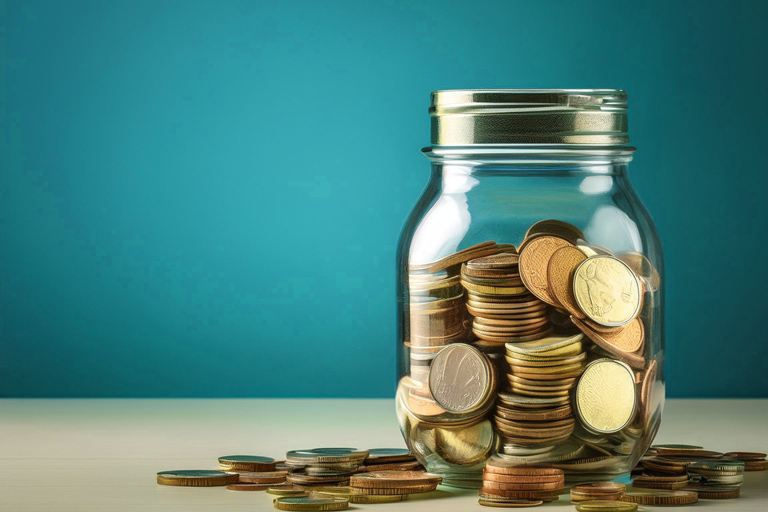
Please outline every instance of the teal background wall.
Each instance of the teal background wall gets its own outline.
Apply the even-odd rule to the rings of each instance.
[[[667,268],[667,396],[768,396],[765,296],[768,171],[764,154],[768,127],[768,2],[360,1],[5,1],[0,12],[0,397],[88,397],[393,396],[395,347],[394,255],[399,229],[428,179],[428,163],[418,150],[429,142],[428,92],[442,88],[617,87],[630,92],[630,134],[639,151],[631,168],[632,181],[655,218],[665,245]]]

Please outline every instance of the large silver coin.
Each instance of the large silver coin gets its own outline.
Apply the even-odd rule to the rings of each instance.
[[[430,391],[436,402],[445,410],[454,413],[462,413],[474,411],[482,406],[490,396],[491,376],[490,366],[484,355],[478,349],[466,344],[453,344],[440,351],[433,361],[430,367],[428,382]]]

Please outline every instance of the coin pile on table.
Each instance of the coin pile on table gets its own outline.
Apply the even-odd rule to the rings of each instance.
[[[304,450],[291,450],[286,455],[285,464],[291,469],[285,481],[295,487],[307,487],[337,485],[344,485],[348,483],[351,475],[356,474],[368,455],[369,450],[356,450],[352,448],[315,448]]]
[[[521,505],[533,506],[546,502],[557,500],[559,495],[564,489],[564,474],[562,470],[554,468],[531,465],[514,465],[497,458],[490,458],[487,462],[483,472],[483,483],[479,493],[480,497],[478,501],[481,505],[499,507]]]
[[[442,480],[441,476],[419,471],[375,471],[353,475],[350,479],[350,493],[357,496],[398,496],[402,497],[399,501],[408,495],[416,493],[424,493],[434,491]]]
[[[473,259],[461,266],[461,284],[467,291],[467,310],[473,315],[472,328],[474,334],[486,344],[500,344],[538,339],[551,332],[552,327],[547,317],[549,308],[546,304],[530,293],[523,283],[518,267],[519,256],[512,251]]]

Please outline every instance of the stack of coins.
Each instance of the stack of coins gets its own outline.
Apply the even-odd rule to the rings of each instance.
[[[571,488],[570,494],[572,503],[596,500],[619,500],[626,490],[625,485],[617,482],[591,482],[578,485]]]
[[[768,455],[764,453],[754,452],[729,452],[724,454],[724,457],[740,461],[744,463],[744,472],[759,471],[768,471]]]
[[[556,444],[569,438],[574,428],[575,422],[569,402],[568,396],[546,397],[530,397],[502,392],[498,392],[495,414],[493,420],[496,428],[500,433],[503,445],[503,452],[510,455],[526,454],[531,462],[543,460],[535,455],[545,457]],[[537,449],[526,448],[537,446]],[[521,451],[519,447],[525,448]]]
[[[436,353],[447,344],[471,341],[471,318],[467,310],[464,290],[461,285],[459,271],[462,264],[474,258],[492,255],[511,248],[491,242],[482,243],[468,248],[431,263],[409,266],[409,284],[410,312],[409,333],[404,345],[410,348],[410,374],[413,379],[420,382],[426,382],[429,366]]]
[[[413,454],[408,449],[394,448],[375,448],[369,450],[368,456],[363,460],[363,465],[358,468],[358,471],[364,472],[390,470],[418,470],[423,469],[421,465]]]
[[[621,501],[642,505],[655,506],[678,506],[692,504],[698,502],[698,496],[696,492],[681,490],[649,490],[639,491],[628,491],[621,497]]]
[[[730,486],[740,487],[744,480],[744,462],[739,461],[719,460],[715,460],[691,462],[687,468],[690,480],[704,491],[709,488],[715,487]]]
[[[292,470],[286,477],[286,481],[294,487],[305,487],[339,485],[348,484],[350,476],[357,472],[368,454],[368,450],[359,450],[352,448],[315,448],[307,450],[294,450],[287,453],[286,458],[286,465],[290,466]]]
[[[481,505],[501,507],[508,506],[520,505],[519,501],[529,501],[531,505],[557,500],[559,495],[564,489],[564,474],[562,470],[548,467],[529,465],[515,465],[497,458],[491,458],[487,461],[483,474],[483,482],[482,487],[479,491]]]
[[[244,472],[270,472],[276,470],[276,461],[270,457],[247,455],[231,455],[218,457],[219,467],[221,471],[235,472],[237,473]]]
[[[350,478],[350,490],[352,495],[363,496],[383,495],[390,496],[404,496],[416,493],[422,493],[434,491],[443,479],[439,475],[416,471],[376,471],[357,474]]]
[[[568,396],[569,390],[575,387],[577,379],[584,370],[587,356],[582,342],[583,334],[570,334],[563,336],[552,336],[540,340],[506,345],[506,359],[509,369],[508,378],[510,389],[519,395],[542,397],[559,397]]]
[[[532,340],[546,336],[552,329],[547,317],[548,309],[546,304],[530,293],[523,283],[518,267],[519,256],[512,251],[495,255],[472,259],[461,267],[461,283],[467,292],[467,309],[473,316],[472,329],[475,335],[489,345]]]

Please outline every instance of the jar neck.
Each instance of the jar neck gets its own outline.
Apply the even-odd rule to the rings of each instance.
[[[540,174],[540,172],[555,173],[562,171],[568,174],[575,172],[601,174],[613,174],[620,173],[632,159],[635,148],[627,146],[554,145],[549,143],[535,145],[484,145],[462,146],[434,146],[426,147],[422,151],[432,163],[434,167],[457,166],[467,168],[481,167],[485,170],[493,170]]]

